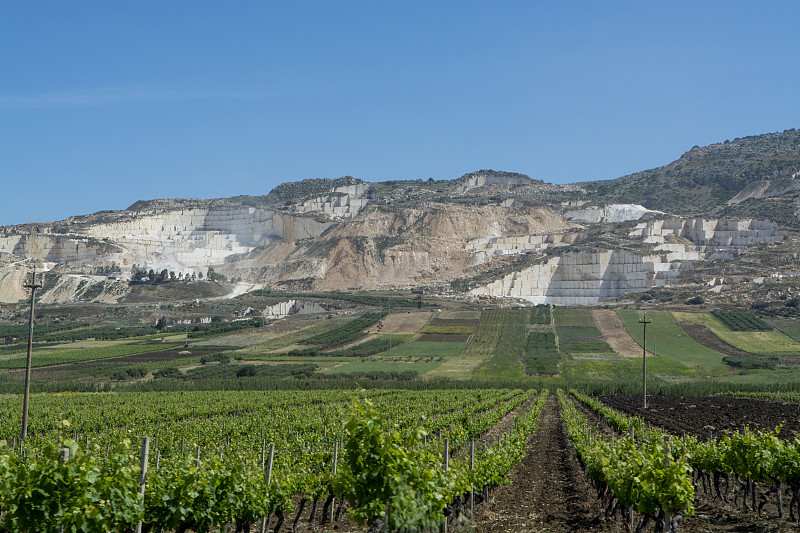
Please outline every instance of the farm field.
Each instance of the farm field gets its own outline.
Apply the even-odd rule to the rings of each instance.
[[[743,332],[733,331],[722,323],[718,318],[709,314],[700,313],[672,312],[678,322],[687,322],[705,326],[723,341],[745,352],[764,355],[791,355],[800,356],[800,344],[795,343],[793,339],[779,331],[749,331]]]
[[[504,311],[493,309],[481,311],[479,320],[474,335],[461,352],[455,356],[447,358],[440,366],[428,373],[425,377],[435,377],[455,379],[470,379],[483,363],[492,356],[500,338]],[[470,314],[469,318],[455,317],[448,320],[456,320],[474,322],[474,314]]]
[[[476,440],[476,463],[486,477],[495,469],[507,473],[507,482],[489,481],[486,493],[478,489],[474,518],[467,518],[460,489],[448,489],[443,505],[456,497],[461,504],[451,508],[451,531],[565,531],[620,533],[627,530],[623,517],[606,515],[606,502],[598,498],[575,453],[563,410],[555,395],[544,396],[532,390],[482,389],[467,391],[367,391],[163,393],[40,395],[34,398],[31,436],[23,446],[32,453],[61,435],[73,450],[103,450],[110,443],[150,436],[149,473],[144,514],[145,523],[166,512],[156,504],[166,483],[180,484],[191,478],[200,495],[221,481],[230,493],[243,490],[225,480],[250,479],[250,468],[260,471],[259,456],[265,442],[275,444],[271,478],[273,490],[291,492],[268,502],[274,528],[276,518],[299,531],[367,531],[368,527],[354,524],[350,506],[337,516],[313,511],[302,490],[321,490],[319,504],[339,493],[331,473],[333,443],[342,442],[349,451],[354,434],[348,432],[348,419],[369,416],[362,409],[367,401],[406,439],[411,438],[423,414],[426,439],[419,449],[426,461],[442,455],[443,437],[448,439],[450,455],[449,480],[467,475],[465,449],[471,437]],[[727,398],[651,398],[651,408],[639,414],[636,397],[600,397],[607,404],[674,433],[703,434],[714,423],[717,434],[738,429],[734,416],[768,430],[795,414],[788,409],[775,409],[775,403]],[[683,517],[679,532],[789,531],[794,526],[787,515],[779,519],[772,503],[759,515],[743,511],[729,502],[715,502],[701,492],[699,482],[693,487],[696,515]],[[197,497],[187,502],[187,517],[208,513],[208,523],[222,525],[231,521],[224,498],[212,501]],[[19,398],[11,398],[0,407],[0,436],[16,447],[14,434],[19,422]],[[612,432],[599,418],[572,399],[602,438],[611,438]],[[138,447],[112,447],[115,462],[127,457],[138,467]],[[136,489],[136,467],[129,476],[116,475],[118,490]],[[1,447],[0,461],[16,469],[15,451]],[[104,468],[101,454],[77,455],[78,459]],[[340,475],[348,476],[348,463],[345,455],[338,456]],[[47,468],[47,452],[34,463],[37,469]],[[783,427],[786,432],[800,430],[796,418]],[[257,505],[252,495],[243,494],[241,505]],[[204,470],[203,478],[194,477],[195,463]],[[501,464],[494,461],[513,451]],[[719,418],[730,409],[731,419]],[[480,488],[487,482],[473,478]],[[320,476],[308,476],[315,467]],[[8,491],[17,490],[14,484],[5,486]],[[432,468],[443,474],[438,462]]]
[[[275,443],[274,489],[284,494],[270,499],[272,528],[282,519],[281,531],[367,531],[344,509],[337,520],[322,510],[334,491],[330,467],[335,443],[346,446],[348,421],[373,407],[400,439],[411,439],[418,424],[428,433],[419,452],[428,465],[441,464],[444,438],[450,443],[451,478],[432,477],[445,484],[453,518],[465,509],[463,479],[474,479],[464,469],[470,436],[485,461],[479,475],[491,480],[488,501],[479,493],[474,520],[459,518],[450,524],[450,531],[594,531],[620,533],[628,530],[620,517],[609,517],[577,458],[573,423],[555,395],[540,398],[537,391],[576,388],[598,394],[611,405],[676,434],[735,431],[744,423],[769,430],[784,422],[783,435],[798,430],[797,399],[800,369],[786,364],[793,340],[779,332],[735,332],[746,342],[757,343],[763,333],[785,337],[778,365],[769,369],[733,366],[750,353],[728,344],[708,345],[680,326],[688,317],[700,328],[719,319],[707,313],[648,311],[648,350],[647,367],[650,410],[638,414],[641,373],[641,313],[629,310],[536,307],[401,312],[354,308],[340,314],[294,317],[243,329],[198,334],[184,347],[185,334],[168,330],[158,336],[180,343],[127,344],[143,338],[70,343],[33,349],[35,355],[82,353],[75,361],[33,368],[34,390],[72,390],[72,394],[34,394],[31,404],[31,435],[24,445],[29,457],[45,457],[44,447],[60,434],[78,450],[114,450],[116,442],[132,441],[124,453],[138,466],[138,443],[143,436],[151,436],[152,493],[182,484],[180,471],[195,468],[197,448],[209,487],[224,477],[229,492],[244,478],[246,486],[259,487],[262,443]],[[685,517],[678,531],[784,531],[796,525],[777,517],[772,503],[760,517],[698,495],[696,516]],[[0,464],[16,465],[11,448],[19,452],[20,396],[6,395],[0,407]],[[0,369],[0,390],[19,390],[21,368]],[[612,434],[585,406],[578,409],[603,436]],[[634,357],[622,357],[612,338],[626,340]],[[490,472],[502,460],[510,484]],[[235,529],[231,514],[215,519]],[[111,349],[129,349],[133,352],[109,357]],[[776,322],[790,331],[794,321]],[[311,494],[323,495],[315,507]]]
[[[781,435],[788,439],[794,434],[800,435],[800,418],[798,405],[754,399],[723,397],[688,397],[648,396],[648,409],[642,409],[642,397],[624,396],[603,396],[599,398],[606,404],[629,415],[641,417],[651,424],[664,428],[674,434],[680,435],[684,432],[704,438],[708,438],[708,432],[712,431],[718,435],[740,431],[742,426],[769,431],[782,425]]]
[[[692,373],[716,376],[725,376],[731,374],[731,369],[722,360],[723,354],[710,349],[696,342],[683,331],[669,312],[659,311],[652,311],[647,314],[647,318],[653,322],[647,325],[647,350],[657,355],[651,359],[666,359],[681,365]],[[638,321],[643,317],[643,313],[632,310],[619,310],[618,313],[630,336],[641,346],[643,341],[643,327]]]
[[[642,347],[633,340],[626,330],[617,313],[610,309],[595,309],[591,311],[595,324],[613,351],[622,357],[642,357]]]

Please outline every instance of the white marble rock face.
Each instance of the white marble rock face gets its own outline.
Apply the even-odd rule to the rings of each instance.
[[[629,236],[656,245],[654,254],[642,255],[630,252],[611,251],[590,253],[571,253],[550,259],[546,263],[529,267],[520,272],[515,272],[471,291],[474,296],[507,297],[522,298],[536,304],[575,305],[591,305],[629,293],[667,285],[679,279],[681,271],[690,267],[693,262],[705,260],[706,256],[729,252],[755,244],[781,241],[788,233],[778,229],[777,225],[767,221],[747,220],[742,221],[690,219],[686,220],[657,220],[638,224]],[[493,238],[472,241],[467,249],[478,255],[499,249],[505,252],[511,244],[507,239]],[[681,238],[684,242],[665,242],[669,238]],[[529,239],[533,250],[538,244],[537,240]]]
[[[49,234],[17,235],[0,238],[0,251],[37,260],[58,263],[81,264],[99,260],[127,267],[135,264],[143,268],[167,269],[190,274],[221,264],[231,255],[248,253],[258,246],[319,236],[330,224],[308,217],[292,215],[261,208],[235,206],[185,209],[131,217],[122,221],[90,226],[82,231],[83,236],[70,236]]]

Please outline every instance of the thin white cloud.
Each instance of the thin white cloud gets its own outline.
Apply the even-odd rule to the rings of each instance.
[[[152,102],[172,100],[223,99],[259,99],[277,96],[277,93],[250,91],[206,92],[201,91],[187,92],[168,90],[163,90],[131,86],[133,87],[116,87],[62,91],[30,95],[0,95],[0,108],[9,109],[96,106],[141,102]]]

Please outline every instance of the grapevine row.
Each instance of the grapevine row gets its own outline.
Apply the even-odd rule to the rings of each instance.
[[[779,438],[780,430],[779,426],[772,431],[752,431],[744,427],[742,431],[725,435],[719,440],[709,439],[703,442],[695,436],[685,436],[681,439],[673,439],[675,445],[687,458],[692,469],[695,491],[702,485],[703,491],[728,502],[728,493],[732,480],[736,489],[735,502],[741,494],[743,508],[760,513],[767,501],[769,494],[775,493],[779,519],[783,517],[783,486],[788,486],[791,493],[789,509],[790,520],[800,520],[800,436],[788,441]],[[647,442],[658,442],[669,435],[658,428],[646,428],[642,419],[629,417],[610,408],[593,398],[571,391],[573,395],[590,408],[604,417],[611,426],[623,433],[627,432],[633,427]],[[757,505],[757,483],[766,484],[768,488]],[[722,490],[722,481],[725,481],[725,491]]]
[[[681,449],[669,446],[665,441],[636,440],[627,436],[611,440],[603,439],[591,434],[586,420],[573,406],[566,394],[559,390],[558,394],[568,434],[574,445],[580,459],[601,495],[608,500],[607,512],[614,515],[618,510],[632,526],[635,512],[641,516],[636,527],[637,532],[645,531],[652,520],[661,531],[675,531],[680,516],[694,514],[693,502],[694,492],[688,459]]]
[[[276,447],[275,461],[268,474],[264,469],[263,441],[260,456],[241,449],[224,454],[194,453],[177,454],[166,460],[151,449],[145,496],[140,497],[138,460],[128,438],[109,451],[94,443],[87,449],[66,436],[72,428],[65,422],[60,423],[61,436],[43,439],[35,454],[20,455],[6,448],[0,450],[0,501],[5,527],[15,531],[40,531],[127,530],[141,520],[146,527],[202,531],[232,522],[239,531],[245,531],[262,516],[273,514],[280,523],[293,511],[292,496],[302,495],[301,501],[324,499],[326,521],[334,512],[330,505],[334,497],[360,503],[352,512],[354,518],[380,518],[396,524],[429,525],[443,518],[444,505],[465,501],[463,496],[477,488],[499,484],[524,453],[526,436],[533,431],[547,393],[543,391],[528,414],[518,418],[512,430],[492,446],[479,447],[471,462],[467,456],[454,461],[447,470],[441,470],[441,441],[425,438],[426,432],[418,417],[397,420],[392,429],[375,419],[375,409],[359,407],[329,448],[324,441],[289,449],[289,438]],[[397,508],[385,506],[385,497],[378,507],[365,505],[365,492],[352,492],[365,481],[357,458],[378,440],[386,445],[378,451],[389,462],[398,453],[415,464],[406,464],[408,478],[389,501]],[[508,391],[498,397],[485,390],[473,405],[482,408],[468,421],[475,425],[466,432],[471,436],[529,396]],[[432,400],[425,411],[438,412],[429,425],[446,427],[455,446],[464,441],[458,408],[447,410]],[[403,497],[421,498],[423,516],[404,516]],[[339,472],[334,475],[334,456],[340,439],[343,445]],[[40,499],[23,496],[32,492],[43,495]],[[363,432],[379,432],[365,441]],[[389,393],[398,404],[401,394]],[[502,407],[492,408],[498,398]],[[302,438],[314,437],[305,432]]]

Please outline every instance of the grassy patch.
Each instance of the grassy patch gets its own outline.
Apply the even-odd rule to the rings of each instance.
[[[789,336],[777,331],[734,331],[727,327],[717,317],[704,313],[673,312],[673,314],[679,322],[689,322],[705,326],[726,343],[747,352],[763,355],[800,355],[800,343],[795,343]]]
[[[466,342],[435,342],[413,341],[401,345],[381,354],[388,357],[451,357],[456,356],[462,352],[466,346]]]
[[[401,373],[411,371],[421,374],[428,372],[437,367],[441,363],[433,362],[391,362],[371,359],[366,361],[359,361],[349,362],[321,372],[321,374],[342,374],[365,373],[375,372],[394,373]]]
[[[326,352],[326,355],[339,356],[362,357],[374,355],[382,352],[386,352],[398,347],[410,339],[413,335],[384,335],[349,347]]]
[[[647,314],[647,318],[653,322],[647,325],[647,350],[652,353],[656,353],[657,357],[649,358],[647,362],[663,359],[668,359],[682,365],[698,375],[723,376],[731,373],[731,369],[722,361],[723,355],[696,342],[683,331],[669,312],[659,311],[652,311]],[[639,321],[644,314],[635,310],[619,310],[618,314],[631,337],[641,346],[643,341],[643,326]]]

